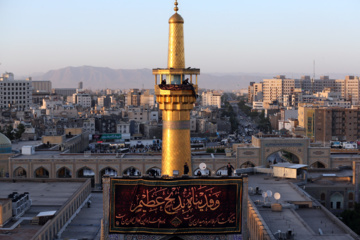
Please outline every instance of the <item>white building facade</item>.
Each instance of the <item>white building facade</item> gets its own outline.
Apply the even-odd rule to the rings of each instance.
[[[220,108],[221,108],[221,94],[213,91],[202,92],[202,106],[214,106]]]

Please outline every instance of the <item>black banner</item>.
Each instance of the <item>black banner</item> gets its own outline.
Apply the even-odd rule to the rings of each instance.
[[[241,233],[242,184],[242,178],[222,179],[121,179],[112,178],[110,186],[110,233],[136,233],[159,234],[193,234],[206,233],[210,234],[223,233]]]

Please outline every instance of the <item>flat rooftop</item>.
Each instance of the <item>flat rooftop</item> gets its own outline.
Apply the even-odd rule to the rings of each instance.
[[[23,146],[37,146],[42,144],[42,141],[41,140],[37,140],[35,141],[20,141],[12,143],[12,150],[19,151],[21,150]]]
[[[327,172],[318,171],[314,170],[308,171],[308,178],[316,178],[320,177],[325,178],[327,177],[322,175],[331,174],[335,174],[336,176],[334,177],[352,177],[353,175],[353,170],[348,169],[350,170],[345,169],[347,170],[333,171],[325,171]]]
[[[65,182],[44,182],[40,181],[36,182],[20,181],[17,180],[16,182],[8,182],[0,181],[0,198],[7,198],[9,193],[10,194],[13,192],[17,192],[20,194],[25,192],[29,192],[30,197],[33,206],[52,206],[60,208],[75,192],[84,182],[75,182],[71,181]]]
[[[257,174],[255,175],[250,175],[248,183],[250,188],[256,189],[257,187],[264,192],[269,190],[272,191],[272,197],[266,199],[264,205],[264,199],[261,194],[249,194],[250,199],[255,203],[256,208],[270,230],[273,234],[279,231],[285,233],[290,229],[294,234],[296,239],[329,239],[333,240],[344,239],[354,239],[334,221],[326,215],[325,211],[320,208],[296,208],[291,202],[312,202],[313,206],[317,206],[317,203],[312,201],[308,194],[298,190],[292,183],[296,182],[296,180],[274,178],[266,174]],[[273,212],[270,207],[273,203],[279,202],[283,207],[281,212]],[[280,193],[281,197],[278,201],[273,198],[275,192]],[[323,234],[323,235],[318,234],[320,228]]]
[[[31,239],[43,226],[39,225],[32,225],[30,220],[41,212],[52,211],[58,211],[72,195],[83,185],[85,180],[67,181],[49,181],[45,182],[41,181],[26,181],[16,180],[16,182],[0,180],[0,198],[6,198],[13,192],[17,192],[20,194],[25,192],[29,192],[30,199],[32,200],[32,205],[20,219],[21,223],[13,230],[0,231],[0,239],[15,240]],[[4,226],[4,228],[10,228],[16,223],[12,221]]]

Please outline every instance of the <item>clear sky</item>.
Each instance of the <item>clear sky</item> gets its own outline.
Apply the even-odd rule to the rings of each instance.
[[[214,72],[229,73],[237,72],[252,73],[279,73],[288,72],[313,74],[313,60],[316,60],[316,75],[332,73],[360,74],[360,19],[359,14],[360,0],[227,0],[223,1],[213,0],[179,0],[179,12],[184,19],[186,66],[201,68],[202,72],[210,73]],[[173,14],[173,0],[30,0],[0,0],[0,72],[9,71],[17,75],[28,75],[69,66],[81,66],[86,65],[103,67],[130,69],[167,67],[168,18]]]

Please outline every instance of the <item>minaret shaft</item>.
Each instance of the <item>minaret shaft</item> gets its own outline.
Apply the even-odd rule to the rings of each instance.
[[[173,170],[179,170],[180,174],[183,174],[183,167],[186,161],[190,167],[191,163],[190,129],[189,119],[190,121],[190,111],[183,111],[163,110],[163,126],[162,165],[162,174],[172,176],[173,174]]]

